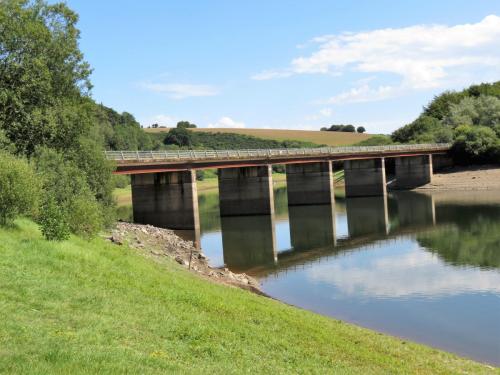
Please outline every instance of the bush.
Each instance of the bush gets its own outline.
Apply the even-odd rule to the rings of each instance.
[[[366,130],[363,126],[359,126],[356,128],[356,132],[358,133],[362,133],[366,132]]]
[[[393,144],[391,137],[386,135],[378,134],[380,135],[374,135],[367,139],[355,144],[357,146],[371,146],[388,145]]]
[[[36,216],[40,194],[40,184],[35,172],[29,163],[23,159],[20,159],[4,152],[0,152],[0,225],[4,225],[11,221],[20,215],[32,216]]]
[[[43,149],[37,152],[37,169],[43,181],[44,195],[43,209],[49,211],[39,220],[46,234],[47,239],[65,239],[66,227],[70,232],[87,237],[92,237],[100,230],[110,214],[111,209],[107,210],[105,206],[98,202],[87,181],[87,177],[83,170],[70,160],[65,160],[62,155],[53,150]],[[57,219],[60,223],[55,223],[53,218]]]
[[[75,234],[88,239],[94,237],[104,225],[104,217],[101,211],[98,203],[91,194],[83,194],[76,197],[69,204],[69,209],[70,215],[68,215],[67,220],[70,231]]]
[[[61,206],[58,205],[53,197],[49,197],[45,202],[42,208],[42,213],[40,216],[39,222],[42,233],[47,240],[60,241],[68,239],[70,234],[70,230],[64,210]]]
[[[463,125],[456,128],[455,133],[455,140],[452,151],[454,157],[457,162],[462,163],[467,161],[480,162],[498,162],[497,155],[500,148],[500,142],[495,133],[491,128],[483,126],[477,126]]]
[[[131,184],[129,175],[112,175],[112,186],[115,188],[124,188]]]

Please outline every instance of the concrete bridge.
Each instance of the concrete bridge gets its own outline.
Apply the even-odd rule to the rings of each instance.
[[[107,158],[116,162],[116,174],[131,174],[133,213],[135,222],[173,229],[199,230],[198,205],[195,170],[217,168],[218,174],[220,209],[221,216],[269,215],[274,213],[272,164],[285,164],[289,206],[333,204],[333,187],[332,162],[343,163],[346,197],[385,196],[387,189],[385,167],[386,160],[395,158],[395,185],[401,189],[410,189],[431,182],[433,171],[433,156],[447,155],[451,144],[423,144],[419,145],[405,145],[350,147],[336,147],[301,149],[174,151],[106,151]]]

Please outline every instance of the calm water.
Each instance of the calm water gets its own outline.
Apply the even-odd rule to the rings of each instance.
[[[259,278],[266,293],[285,302],[336,318],[450,351],[485,362],[500,366],[500,191],[424,195],[415,193],[391,194],[386,198],[337,199],[335,206],[315,206],[287,207],[286,189],[275,190],[276,215],[272,216],[219,218],[217,194],[200,195],[201,247],[215,266],[226,266],[236,271],[246,272]]]

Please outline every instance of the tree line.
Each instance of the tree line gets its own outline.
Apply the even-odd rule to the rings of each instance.
[[[343,124],[334,124],[329,127],[323,127],[319,130],[321,131],[325,131],[344,132],[353,132],[362,133],[366,132],[366,129],[362,126],[355,127],[354,125],[350,124],[345,125]]]
[[[9,224],[18,215],[30,216],[39,223],[45,236],[49,239],[65,239],[72,233],[91,237],[108,224],[114,221],[114,203],[112,197],[114,182],[111,172],[114,166],[105,159],[102,150],[107,149],[152,149],[152,141],[130,113],[119,114],[112,109],[97,103],[91,97],[92,85],[90,81],[91,68],[78,48],[79,32],[76,26],[79,17],[63,3],[49,4],[41,0],[3,0],[0,6],[0,224]]]

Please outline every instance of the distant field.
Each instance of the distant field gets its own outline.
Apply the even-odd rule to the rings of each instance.
[[[370,138],[373,135],[367,134],[362,134],[342,132],[315,131],[270,129],[255,129],[223,128],[198,128],[194,129],[190,129],[199,132],[210,132],[214,133],[218,132],[227,133],[233,133],[253,136],[265,139],[271,139],[280,141],[287,140],[295,140],[312,142],[318,144],[325,144],[331,146],[351,145]],[[150,128],[145,131],[153,133],[166,132],[170,129],[167,128],[160,128],[154,129]]]

